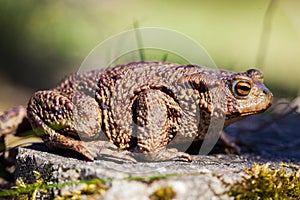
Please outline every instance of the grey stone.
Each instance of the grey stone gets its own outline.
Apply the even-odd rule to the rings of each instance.
[[[27,183],[35,183],[34,169],[47,179],[47,183],[60,183],[97,178],[106,179],[113,178],[113,181],[107,184],[108,189],[101,198],[106,199],[149,199],[149,196],[157,190],[164,187],[169,186],[176,192],[176,199],[232,199],[223,193],[226,188],[221,180],[232,183],[240,179],[243,174],[243,166],[250,166],[255,162],[246,157],[231,155],[200,156],[202,155],[193,156],[194,161],[190,163],[177,161],[157,162],[120,163],[104,160],[99,160],[91,162],[63,156],[45,151],[43,144],[36,144],[30,147],[19,148],[19,153],[17,157],[16,172],[16,178],[21,178]],[[38,198],[43,199],[52,199],[58,195],[63,195],[76,190],[80,190],[80,186],[68,186],[58,189],[50,189],[46,195],[39,192]],[[128,180],[129,177],[151,177],[159,175],[169,175],[172,174],[172,176],[151,181],[133,180]]]

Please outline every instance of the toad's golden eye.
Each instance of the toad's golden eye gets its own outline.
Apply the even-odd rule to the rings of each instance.
[[[245,80],[238,80],[234,82],[233,87],[233,92],[237,95],[243,97],[247,96],[250,92],[251,90],[251,86],[252,86],[250,82]]]

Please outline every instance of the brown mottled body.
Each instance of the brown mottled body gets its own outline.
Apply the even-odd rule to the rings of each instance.
[[[51,90],[36,92],[29,101],[27,109],[28,118],[33,128],[39,133],[48,147],[55,149],[73,149],[91,160],[103,156],[111,156],[128,158],[133,155],[136,157],[148,160],[165,160],[177,158],[192,159],[188,154],[171,149],[166,148],[170,142],[179,143],[185,141],[193,141],[204,139],[213,116],[225,119],[225,126],[246,116],[264,111],[272,104],[272,94],[262,83],[263,73],[254,69],[241,73],[235,73],[223,70],[215,70],[193,65],[184,66],[172,63],[150,62],[137,62],[97,71],[92,71],[68,76],[56,87]],[[122,152],[117,149],[129,150]]]

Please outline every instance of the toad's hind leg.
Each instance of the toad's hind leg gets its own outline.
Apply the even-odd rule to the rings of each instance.
[[[133,128],[133,132],[136,136],[138,141],[136,147],[132,150],[136,158],[144,160],[155,161],[160,161],[178,159],[186,160],[191,161],[190,155],[182,152],[179,152],[175,149],[166,149],[167,144],[170,142],[175,135],[177,130],[179,126],[178,119],[180,116],[180,109],[178,105],[174,100],[174,99],[165,93],[159,90],[147,90],[138,94],[133,104],[133,120],[134,124]]]
[[[25,106],[19,106],[10,109],[1,114],[0,115],[0,136],[4,136],[10,134],[19,134],[17,133],[16,133],[22,124],[28,123],[27,119],[26,108]],[[31,129],[31,127],[27,127],[23,126],[20,131],[27,131]]]
[[[81,154],[90,160],[93,160],[95,156],[90,153],[81,140],[90,140],[96,138],[100,134],[101,128],[101,120],[102,112],[95,100],[89,96],[78,94],[68,98],[69,97],[63,96],[60,92],[54,91],[39,91],[32,96],[28,104],[27,114],[30,122],[34,130],[43,140],[47,147],[54,150],[61,149],[68,149],[73,150]]]

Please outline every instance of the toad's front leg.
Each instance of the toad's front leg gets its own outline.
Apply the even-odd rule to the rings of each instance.
[[[132,150],[136,158],[144,160],[155,161],[160,161],[177,159],[181,159],[191,161],[191,157],[189,154],[177,151],[177,149],[166,149],[167,144],[172,140],[176,133],[179,127],[178,119],[180,116],[180,109],[178,105],[174,100],[174,99],[165,93],[159,90],[154,90],[150,89],[152,90],[147,90],[140,93],[138,95],[134,101],[133,106],[133,117],[134,127],[133,133],[136,134],[137,140],[137,146]]]
[[[30,122],[33,128],[41,137],[47,146],[51,149],[57,150],[58,149],[68,149],[73,150],[81,154],[90,160],[93,160],[95,156],[90,152],[84,144],[84,141],[88,140],[92,140],[98,137],[101,131],[101,125],[102,113],[96,101],[89,96],[78,94],[68,98],[57,91],[39,91],[32,96],[28,104],[27,114]]]

